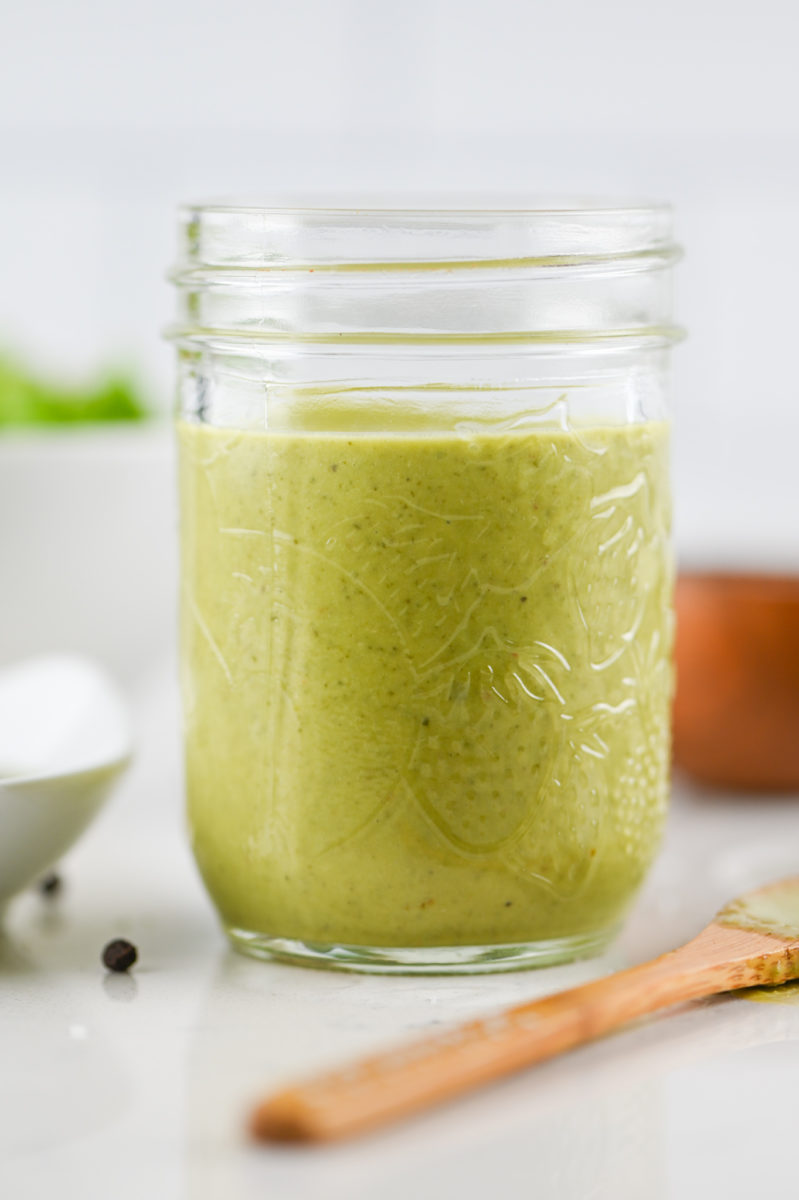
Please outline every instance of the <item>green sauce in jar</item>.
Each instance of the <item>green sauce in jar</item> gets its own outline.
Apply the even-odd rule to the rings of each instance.
[[[658,845],[666,805],[669,739],[672,568],[669,547],[668,426],[652,423],[495,431],[243,431],[181,422],[183,684],[189,812],[194,848],[204,879],[229,929],[323,945],[386,947],[486,946],[574,939],[598,944],[613,932],[641,881]]]

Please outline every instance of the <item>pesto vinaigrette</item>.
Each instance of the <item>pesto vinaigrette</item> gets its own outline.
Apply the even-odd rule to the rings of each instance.
[[[635,331],[623,311],[643,301],[626,295],[627,274],[618,271],[620,335],[604,329],[513,333],[503,328],[536,314],[543,327],[558,304],[586,318],[584,265],[568,292],[543,255],[505,270],[492,240],[502,214],[438,214],[438,226],[456,223],[467,265],[441,269],[484,304],[484,330],[457,329],[473,320],[474,305],[456,291],[426,332],[427,292],[442,274],[410,259],[401,270],[391,255],[431,253],[408,214],[383,214],[399,244],[384,247],[367,214],[301,214],[250,225],[233,209],[189,214],[192,254],[219,255],[214,222],[239,219],[238,235],[278,258],[288,224],[295,256],[303,238],[321,255],[315,220],[355,239],[365,263],[238,267],[237,309],[211,299],[206,319],[180,329],[182,402],[178,425],[182,535],[181,628],[188,806],[192,845],[204,880],[233,943],[252,953],[370,970],[484,970],[562,960],[599,950],[617,929],[658,848],[667,803],[672,629],[668,425],[663,396],[664,361],[670,339],[658,290],[650,325]],[[610,209],[578,216],[569,210],[549,238],[561,239],[566,284],[575,223],[592,226],[609,275],[626,239],[645,236],[619,217],[607,246]],[[533,240],[543,212],[509,214],[510,238]],[[288,334],[277,319],[292,286],[299,295]],[[664,224],[658,250],[669,264],[674,253]],[[276,328],[264,326],[272,288]],[[363,297],[384,273],[385,292]],[[357,243],[359,221],[375,236]]]

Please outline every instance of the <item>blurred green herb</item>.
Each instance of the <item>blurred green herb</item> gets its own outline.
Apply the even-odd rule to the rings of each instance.
[[[32,425],[141,420],[148,415],[135,386],[123,376],[111,375],[92,387],[61,387],[34,377],[9,359],[0,356],[0,428]]]

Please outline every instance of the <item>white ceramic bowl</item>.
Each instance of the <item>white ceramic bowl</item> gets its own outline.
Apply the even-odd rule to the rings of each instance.
[[[68,650],[102,662],[124,686],[135,687],[173,651],[176,625],[177,538],[177,504],[171,427],[154,421],[1,433],[0,440],[0,546],[2,550],[2,585],[0,589],[0,666],[30,655]]]
[[[46,871],[73,844],[97,812],[131,757],[131,736],[127,712],[119,692],[103,671],[86,658],[70,655],[48,655],[31,659],[0,670],[0,906]]]

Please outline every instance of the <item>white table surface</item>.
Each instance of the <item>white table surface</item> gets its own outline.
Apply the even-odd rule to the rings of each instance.
[[[292,1076],[478,1013],[559,989],[660,952],[694,933],[725,899],[752,885],[796,871],[799,861],[799,798],[743,800],[677,786],[665,848],[622,938],[606,958],[568,967],[489,977],[414,979],[336,974],[249,961],[226,948],[193,868],[183,835],[174,701],[167,670],[138,696],[140,756],[112,804],[63,864],[65,890],[55,903],[31,893],[13,904],[0,945],[0,1195],[6,1200],[309,1200],[413,1200],[529,1196],[541,1200],[724,1200],[793,1193],[799,1114],[799,1004],[764,1004],[737,997],[685,1006],[402,1126],[333,1149],[269,1148],[250,1145],[243,1131],[252,1100]],[[127,936],[139,946],[140,962],[129,977],[106,975],[100,964],[101,948],[113,936]]]

